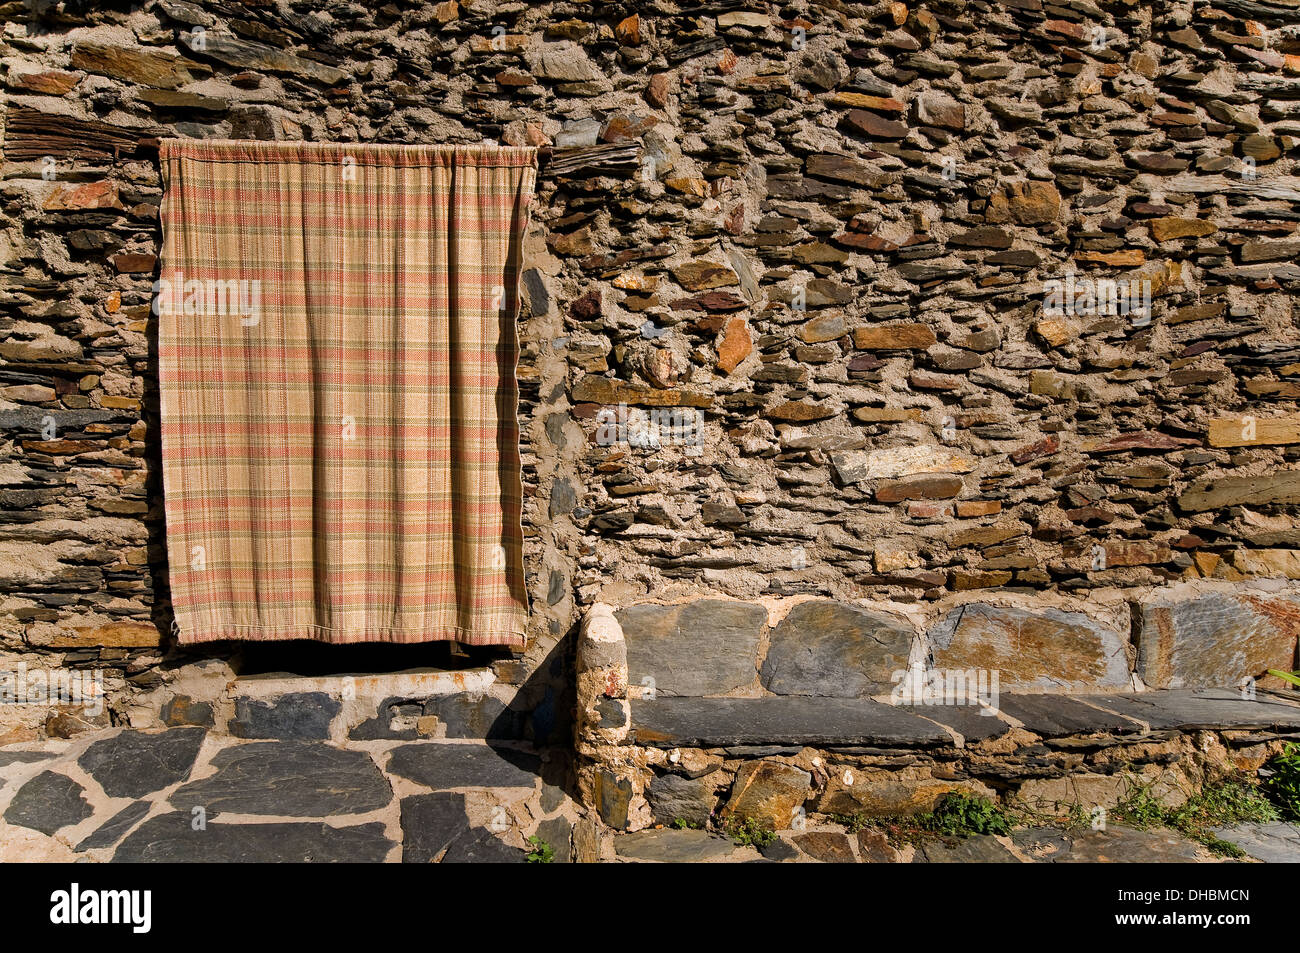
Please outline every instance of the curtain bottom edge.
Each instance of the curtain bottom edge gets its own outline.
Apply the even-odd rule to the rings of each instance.
[[[392,644],[416,644],[446,641],[454,641],[469,645],[523,648],[526,643],[526,633],[520,631],[486,632],[453,627],[422,629],[397,629],[385,628],[342,630],[307,624],[284,626],[263,626],[229,624],[182,629],[178,637],[178,644],[189,645],[220,641],[256,641],[260,642],[305,640],[331,644],[387,643]]]

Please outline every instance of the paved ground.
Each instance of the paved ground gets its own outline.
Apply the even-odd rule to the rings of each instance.
[[[562,788],[549,780],[556,767],[543,752],[478,742],[388,741],[335,744],[312,741],[244,741],[185,726],[161,732],[107,731],[43,746],[42,750],[0,749],[0,860],[183,861],[458,861],[523,862],[529,835],[551,843],[558,861],[568,860],[575,807]]]

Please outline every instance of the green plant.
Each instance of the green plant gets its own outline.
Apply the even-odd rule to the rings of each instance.
[[[984,797],[957,792],[950,792],[944,796],[935,809],[926,819],[924,827],[932,831],[946,835],[964,837],[980,834],[1008,834],[1013,827],[1013,819],[1003,808]]]
[[[1300,686],[1300,672],[1288,672],[1280,670],[1268,669],[1268,674],[1278,677],[1296,686]]]
[[[527,840],[528,844],[533,845],[533,849],[524,856],[527,863],[553,863],[555,854],[554,848],[548,843],[536,835],[532,835]]]
[[[1300,821],[1300,744],[1287,742],[1282,753],[1271,760],[1267,766],[1273,772],[1264,782],[1265,791],[1276,806],[1283,819],[1290,821]]]
[[[699,829],[703,826],[702,824],[682,817],[677,817],[671,822],[671,827],[678,830]]]
[[[741,818],[734,815],[728,819],[724,828],[725,832],[737,846],[751,846],[762,848],[772,843],[777,836],[773,829],[754,818],[747,817]]]
[[[1267,822],[1277,819],[1277,812],[1255,784],[1235,775],[1205,785],[1178,807],[1166,808],[1151,792],[1151,784],[1137,784],[1131,781],[1130,791],[1109,815],[1114,819],[1143,830],[1155,827],[1168,827],[1201,844],[1212,852],[1221,856],[1236,858],[1244,856],[1244,851],[1214,834],[1214,829],[1250,822]]]

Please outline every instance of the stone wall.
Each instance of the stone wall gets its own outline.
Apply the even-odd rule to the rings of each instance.
[[[159,247],[156,139],[163,136],[533,144],[547,149],[527,253],[520,367],[533,642],[522,658],[490,660],[499,686],[525,686],[520,708],[563,708],[564,641],[584,605],[723,595],[744,600],[805,595],[923,608],[967,591],[1064,613],[1065,600],[1120,601],[1183,581],[1299,576],[1300,343],[1296,335],[1300,41],[1291,2],[1204,2],[628,3],[65,2],[2,2],[3,168],[0,237],[0,646],[7,664],[104,670],[111,702],[99,721],[127,721],[134,694],[157,690],[197,656],[176,652],[169,636],[149,293]],[[80,730],[80,714],[5,714],[0,741]],[[1174,678],[1177,652],[1157,639],[1145,664]]]

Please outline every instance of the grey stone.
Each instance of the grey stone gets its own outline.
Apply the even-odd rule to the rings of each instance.
[[[120,811],[77,844],[74,851],[81,852],[92,849],[110,847],[123,837],[123,835],[149,814],[152,806],[149,801],[136,801]]]
[[[523,283],[530,310],[533,315],[539,317],[545,316],[550,310],[550,297],[540,272],[535,268],[529,268],[523,274]]]
[[[415,724],[416,719],[423,714],[423,704],[396,697],[388,697],[378,707],[378,713],[375,717],[361,722],[350,729],[348,736],[350,740],[414,740],[419,737]],[[397,719],[404,719],[407,724],[403,727],[396,727]]]
[[[14,795],[3,817],[5,822],[51,835],[62,828],[80,823],[93,814],[93,810],[84,797],[84,788],[67,776],[50,771],[44,771],[23,785]]]
[[[387,771],[428,787],[441,790],[474,787],[534,787],[542,766],[537,755],[507,747],[472,744],[450,744],[434,742],[422,742],[393,749]]]
[[[1111,825],[1105,831],[1088,831],[1073,837],[1067,850],[1053,859],[1057,863],[1180,863],[1194,862],[1201,859],[1198,845],[1167,829],[1162,828],[1145,831]]]
[[[1213,831],[1221,839],[1237,845],[1250,856],[1268,863],[1300,863],[1300,827],[1282,822],[1244,824],[1234,828],[1218,828]]]
[[[550,494],[550,503],[549,514],[552,519],[572,514],[577,502],[576,493],[571,483],[567,478],[559,477],[553,481]]]
[[[788,841],[782,837],[778,837],[767,844],[758,848],[763,857],[773,862],[789,862],[797,860],[801,857],[800,852]]]
[[[202,57],[209,57],[238,69],[258,69],[281,73],[286,73],[332,86],[342,82],[349,77],[341,70],[262,44],[239,39],[231,35],[207,31],[200,40],[185,30],[177,34],[180,43],[192,52]]]
[[[628,826],[630,804],[633,791],[630,780],[618,776],[603,767],[595,771],[593,788],[596,809],[601,819],[607,826],[616,830],[622,830]]]
[[[772,632],[770,645],[762,669],[762,684],[776,694],[846,697],[860,697],[889,689],[893,672],[906,669],[914,634],[912,626],[894,616],[828,600],[814,600],[796,605]]]
[[[937,722],[954,730],[968,743],[1000,737],[1011,729],[1011,725],[991,709],[976,705],[959,705],[955,704],[937,705],[898,705],[900,710]]]
[[[525,852],[507,844],[485,828],[475,827],[456,838],[449,846],[447,851],[443,856],[442,863],[525,863]]]
[[[464,795],[445,792],[403,798],[400,805],[403,840],[402,863],[432,863],[449,847],[453,840],[468,831],[470,827],[465,808]]]
[[[551,847],[554,853],[553,863],[570,863],[572,858],[572,850],[571,845],[573,824],[564,817],[556,817],[544,820],[540,823],[534,836]]]
[[[228,724],[229,733],[235,737],[249,739],[326,740],[330,735],[330,724],[341,708],[341,702],[323,692],[284,694],[270,703],[240,696],[235,703],[236,715]]]
[[[506,704],[496,697],[481,693],[460,693],[437,695],[426,699],[423,711],[425,715],[436,716],[446,729],[445,738],[471,738],[487,740],[518,740],[524,737],[524,715],[507,708]]]
[[[0,769],[16,763],[33,763],[50,759],[56,756],[54,752],[42,751],[0,751]]]
[[[1242,592],[1238,594],[1210,593],[1186,597],[1159,592],[1137,604],[1134,615],[1139,674],[1149,688],[1175,688],[1238,687],[1245,677],[1262,678],[1268,668],[1293,669],[1298,635],[1300,631],[1300,602],[1289,598]]]
[[[114,862],[279,863],[375,863],[384,861],[394,845],[385,835],[383,823],[369,823],[346,827],[301,822],[245,824],[207,823],[201,830],[194,830],[188,811],[157,816],[147,821],[127,837],[117,849],[113,858]]]
[[[1103,710],[1099,710],[1068,696],[1054,695],[1003,695],[999,703],[1001,711],[1022,724],[1030,731],[1046,737],[1058,737],[1076,734],[1100,732],[1116,734],[1141,733],[1144,729],[1142,724],[1131,719]]]
[[[976,835],[968,838],[954,841],[935,839],[926,839],[917,844],[913,863],[1023,863],[1013,851],[993,835]]]
[[[78,760],[79,766],[93,777],[110,797],[139,798],[185,779],[193,767],[206,733],[202,727],[182,727],[151,733],[125,729],[116,736],[93,743]]]
[[[1240,692],[1224,689],[1170,690],[1120,695],[1088,696],[1083,700],[1146,724],[1154,730],[1212,728],[1259,729],[1300,729],[1300,707],[1274,696],[1260,694],[1253,700],[1243,699]]]
[[[676,774],[664,774],[654,777],[646,792],[655,821],[665,825],[671,825],[679,819],[694,825],[704,825],[709,819],[716,802],[713,774],[693,779]]]
[[[392,791],[384,777],[366,752],[342,750],[325,744],[300,741],[266,741],[235,745],[218,752],[213,758],[216,774],[187,784],[171,795],[171,804],[182,811],[201,805],[210,817],[225,813],[320,817],[363,813],[383,807],[392,800]]]
[[[626,640],[630,684],[641,685],[649,677],[657,694],[688,696],[720,694],[751,684],[756,676],[758,640],[767,620],[767,611],[762,606],[726,600],[708,599],[673,605],[642,604],[619,610],[616,614]]]
[[[722,747],[748,744],[847,745],[875,745],[898,746],[949,744],[952,738],[946,730],[911,713],[867,699],[835,699],[789,696],[753,698],[660,698],[652,702],[643,701],[633,704],[633,728],[636,743],[656,747]]]
[[[645,862],[690,863],[712,861],[728,861],[733,859],[737,852],[735,845],[728,839],[705,831],[664,829],[642,831],[623,835],[615,838],[615,852],[621,858]]]

